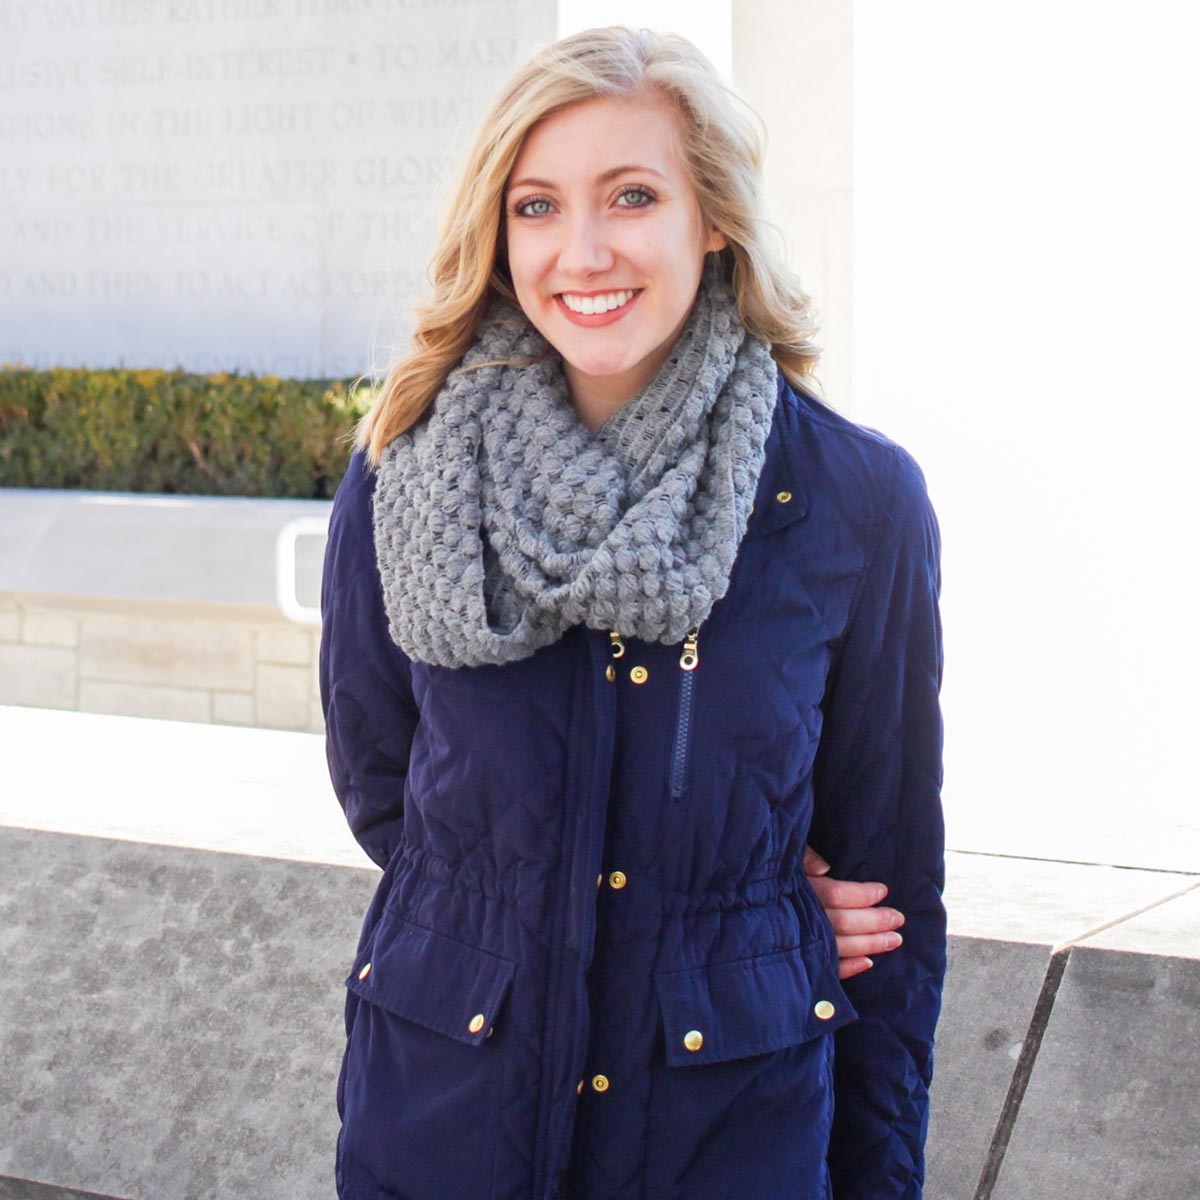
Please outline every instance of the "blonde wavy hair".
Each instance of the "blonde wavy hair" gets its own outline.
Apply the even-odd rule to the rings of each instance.
[[[503,200],[506,184],[527,135],[540,122],[571,105],[597,98],[655,97],[668,99],[679,115],[681,151],[706,224],[723,232],[728,244],[719,253],[722,272],[734,291],[746,330],[770,344],[773,357],[790,382],[798,385],[810,375],[818,357],[811,300],[768,243],[773,230],[763,217],[760,175],[764,145],[761,119],[722,82],[713,67],[694,45],[679,35],[612,27],[589,30],[563,39],[539,51],[518,71],[487,110],[452,188],[430,266],[431,298],[418,304],[411,349],[391,365],[374,402],[357,426],[356,441],[376,466],[386,445],[416,423],[466,352],[494,293],[517,304],[504,254]]]

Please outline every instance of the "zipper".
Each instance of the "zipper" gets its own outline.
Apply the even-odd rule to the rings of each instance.
[[[694,673],[699,663],[698,648],[698,626],[686,634],[679,662],[681,671],[680,676],[678,713],[669,778],[671,800],[678,800],[682,797],[687,771],[688,755],[691,739],[691,728],[694,688]]]
[[[570,1031],[544,1045],[534,1158],[534,1197],[548,1197],[565,1188],[565,1173],[569,1171],[576,1096],[573,1085],[584,1057],[575,1042],[588,1034],[586,976],[577,977],[569,969],[573,960],[591,957],[595,941],[596,905],[595,875],[602,861],[615,747],[616,694],[608,683],[593,679],[588,685],[594,708],[574,729],[591,734],[590,746],[584,738],[571,738],[574,747],[568,767],[569,776],[577,783],[582,803],[569,805],[563,832],[563,853],[556,892],[547,991],[546,1027]],[[594,665],[604,661],[604,643],[591,631],[583,630],[587,651]],[[610,636],[612,657],[623,656],[626,648],[615,631]],[[570,1093],[561,1075],[569,1064]]]

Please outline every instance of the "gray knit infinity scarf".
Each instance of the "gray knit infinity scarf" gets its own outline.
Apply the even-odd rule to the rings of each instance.
[[[704,621],[724,593],[754,498],[776,399],[776,366],[765,343],[746,334],[729,287],[708,270],[686,326],[667,361],[651,382],[592,435],[573,413],[561,362],[518,308],[494,302],[459,370],[450,376],[423,418],[384,450],[374,493],[374,540],[391,636],[412,659],[449,667],[504,663],[527,657],[577,624],[671,645]]]

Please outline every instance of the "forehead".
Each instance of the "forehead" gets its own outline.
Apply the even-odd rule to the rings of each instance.
[[[526,137],[510,177],[515,180],[527,173],[553,181],[588,180],[615,166],[626,163],[652,167],[668,176],[685,173],[680,144],[681,132],[677,113],[669,102],[657,97],[632,97],[628,98],[599,98],[575,104],[558,112],[534,126]]]

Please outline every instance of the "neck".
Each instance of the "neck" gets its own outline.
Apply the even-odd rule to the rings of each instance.
[[[690,309],[667,340],[651,354],[624,371],[609,375],[589,375],[579,371],[568,362],[564,362],[564,370],[573,408],[579,420],[593,435],[621,408],[645,389],[655,378],[670,354],[690,315]]]
[[[577,418],[591,434],[595,434],[623,405],[636,396],[642,385],[627,386],[619,388],[611,385],[610,381],[585,376],[580,378],[568,366],[566,371],[571,402]]]

